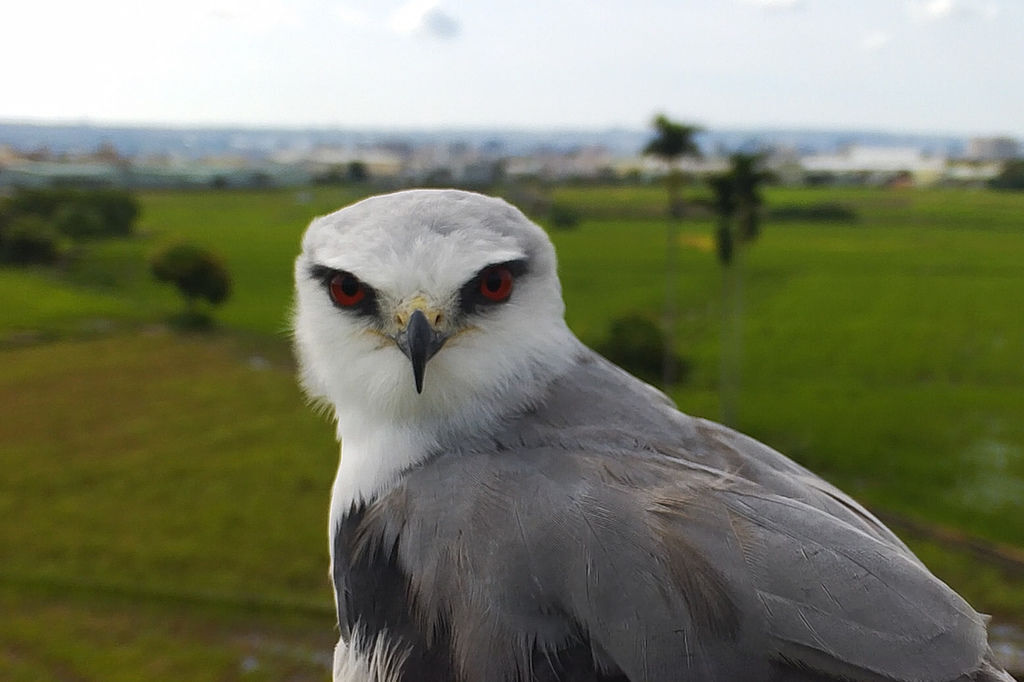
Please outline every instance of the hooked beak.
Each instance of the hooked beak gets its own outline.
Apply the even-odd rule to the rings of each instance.
[[[400,350],[411,360],[417,394],[422,393],[423,381],[426,363],[441,349],[447,339],[447,335],[437,330],[430,324],[422,310],[415,309],[409,317],[406,327],[397,334],[395,340]]]

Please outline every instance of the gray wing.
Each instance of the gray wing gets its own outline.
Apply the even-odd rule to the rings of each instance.
[[[852,498],[808,470],[760,442],[716,423],[686,415],[678,411],[668,397],[586,348],[574,370],[553,385],[541,408],[519,418],[495,440],[508,446],[537,447],[555,444],[566,448],[589,449],[596,446],[657,453],[703,466],[754,482],[768,491],[803,501],[845,521],[899,548],[915,561],[913,554],[889,529]]]
[[[401,484],[369,509],[363,534],[397,550],[398,561],[410,578],[410,591],[424,630],[450,629],[456,665],[467,681],[530,679],[535,651],[555,651],[581,641],[589,645],[599,669],[625,674],[631,680],[801,680],[821,678],[938,681],[964,679],[985,665],[987,645],[983,618],[911,556],[885,537],[800,500],[778,494],[754,482],[695,463],[641,450],[532,447],[442,456],[408,474]]]

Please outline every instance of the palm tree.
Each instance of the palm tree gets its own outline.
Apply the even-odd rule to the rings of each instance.
[[[762,169],[764,158],[762,154],[733,153],[730,158],[730,169],[725,173],[711,177],[708,181],[714,196],[714,203],[719,219],[715,234],[718,257],[723,266],[723,307],[720,379],[722,422],[735,427],[740,362],[742,354],[742,269],[740,264],[742,247],[756,239],[760,231],[760,207],[762,202],[758,186],[771,176]]]
[[[738,235],[743,242],[751,242],[758,236],[760,225],[760,208],[762,201],[759,191],[759,185],[770,178],[770,174],[763,169],[765,159],[762,153],[749,154],[737,152],[730,156],[730,172],[736,200]]]
[[[762,168],[765,155],[738,152],[730,155],[730,166],[727,172],[710,177],[708,181],[714,196],[714,206],[720,220],[716,233],[717,252],[723,266],[730,266],[738,243],[749,243],[756,239],[760,230],[760,208],[762,201],[759,191],[760,184],[772,176]]]
[[[666,182],[668,193],[668,216],[666,255],[666,287],[664,316],[665,346],[663,355],[662,384],[666,388],[674,382],[677,374],[675,346],[675,333],[678,317],[676,299],[678,275],[679,223],[685,212],[685,206],[681,194],[684,178],[678,162],[684,157],[700,157],[700,151],[693,138],[701,131],[700,127],[673,121],[663,114],[658,114],[653,122],[655,135],[644,148],[643,153],[661,159],[668,167]]]
[[[711,188],[714,197],[713,205],[718,216],[718,223],[715,233],[716,252],[722,265],[727,266],[731,264],[734,251],[734,242],[732,232],[732,223],[736,208],[734,185],[731,175],[726,173],[709,177],[707,181]]]
[[[664,114],[660,114],[654,119],[655,137],[648,142],[643,151],[644,154],[654,156],[662,160],[669,167],[666,182],[669,195],[669,213],[672,218],[681,218],[684,212],[684,207],[681,194],[683,175],[678,163],[681,158],[688,157],[700,158],[700,151],[693,138],[703,129],[697,126],[675,122],[669,119]]]

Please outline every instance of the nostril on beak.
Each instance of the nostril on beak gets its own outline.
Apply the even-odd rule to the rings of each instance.
[[[424,314],[427,320],[433,327],[437,328],[442,322],[444,318],[443,312],[439,311],[431,311],[417,308],[412,311],[402,311],[396,312],[394,319],[395,323],[401,328],[405,328],[409,323],[412,312],[418,310]]]

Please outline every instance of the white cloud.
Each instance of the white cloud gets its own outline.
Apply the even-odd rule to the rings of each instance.
[[[349,27],[379,31],[387,31],[403,36],[424,35],[440,39],[453,39],[460,33],[461,27],[456,19],[438,7],[438,0],[408,0],[386,14],[369,12],[346,3],[338,3],[333,6],[333,14],[341,23]]]
[[[952,0],[929,0],[922,5],[923,13],[929,18],[935,19],[947,17],[956,9],[956,3]]]
[[[794,9],[801,5],[803,0],[740,0],[742,3],[759,7],[770,10],[783,9]]]
[[[459,33],[460,29],[459,23],[452,17],[438,8],[433,8],[424,15],[422,23],[423,30],[427,33],[437,38],[448,39],[456,37]]]
[[[1001,12],[1001,5],[994,0],[912,0],[909,5],[909,11],[914,18],[926,21],[936,21],[954,18],[981,18],[987,20],[994,20]]]
[[[366,11],[342,4],[338,4],[333,7],[333,14],[344,24],[357,27],[366,27],[371,25],[372,21],[370,16]]]
[[[221,0],[211,5],[209,11],[210,16],[237,26],[242,29],[252,33],[265,34],[282,27],[293,27],[301,25],[301,20],[298,13],[286,3],[273,0]]]
[[[996,19],[1001,13],[1001,8],[996,2],[988,2],[981,10],[981,14],[983,18],[990,21]]]
[[[439,8],[437,0],[410,0],[392,12],[389,16],[387,23],[388,27],[399,34],[423,34],[438,38],[447,39],[457,36],[460,28],[458,22],[452,17]]]
[[[876,51],[888,45],[892,40],[892,36],[887,32],[879,30],[875,30],[870,32],[862,39],[861,44],[862,49],[869,51]]]

